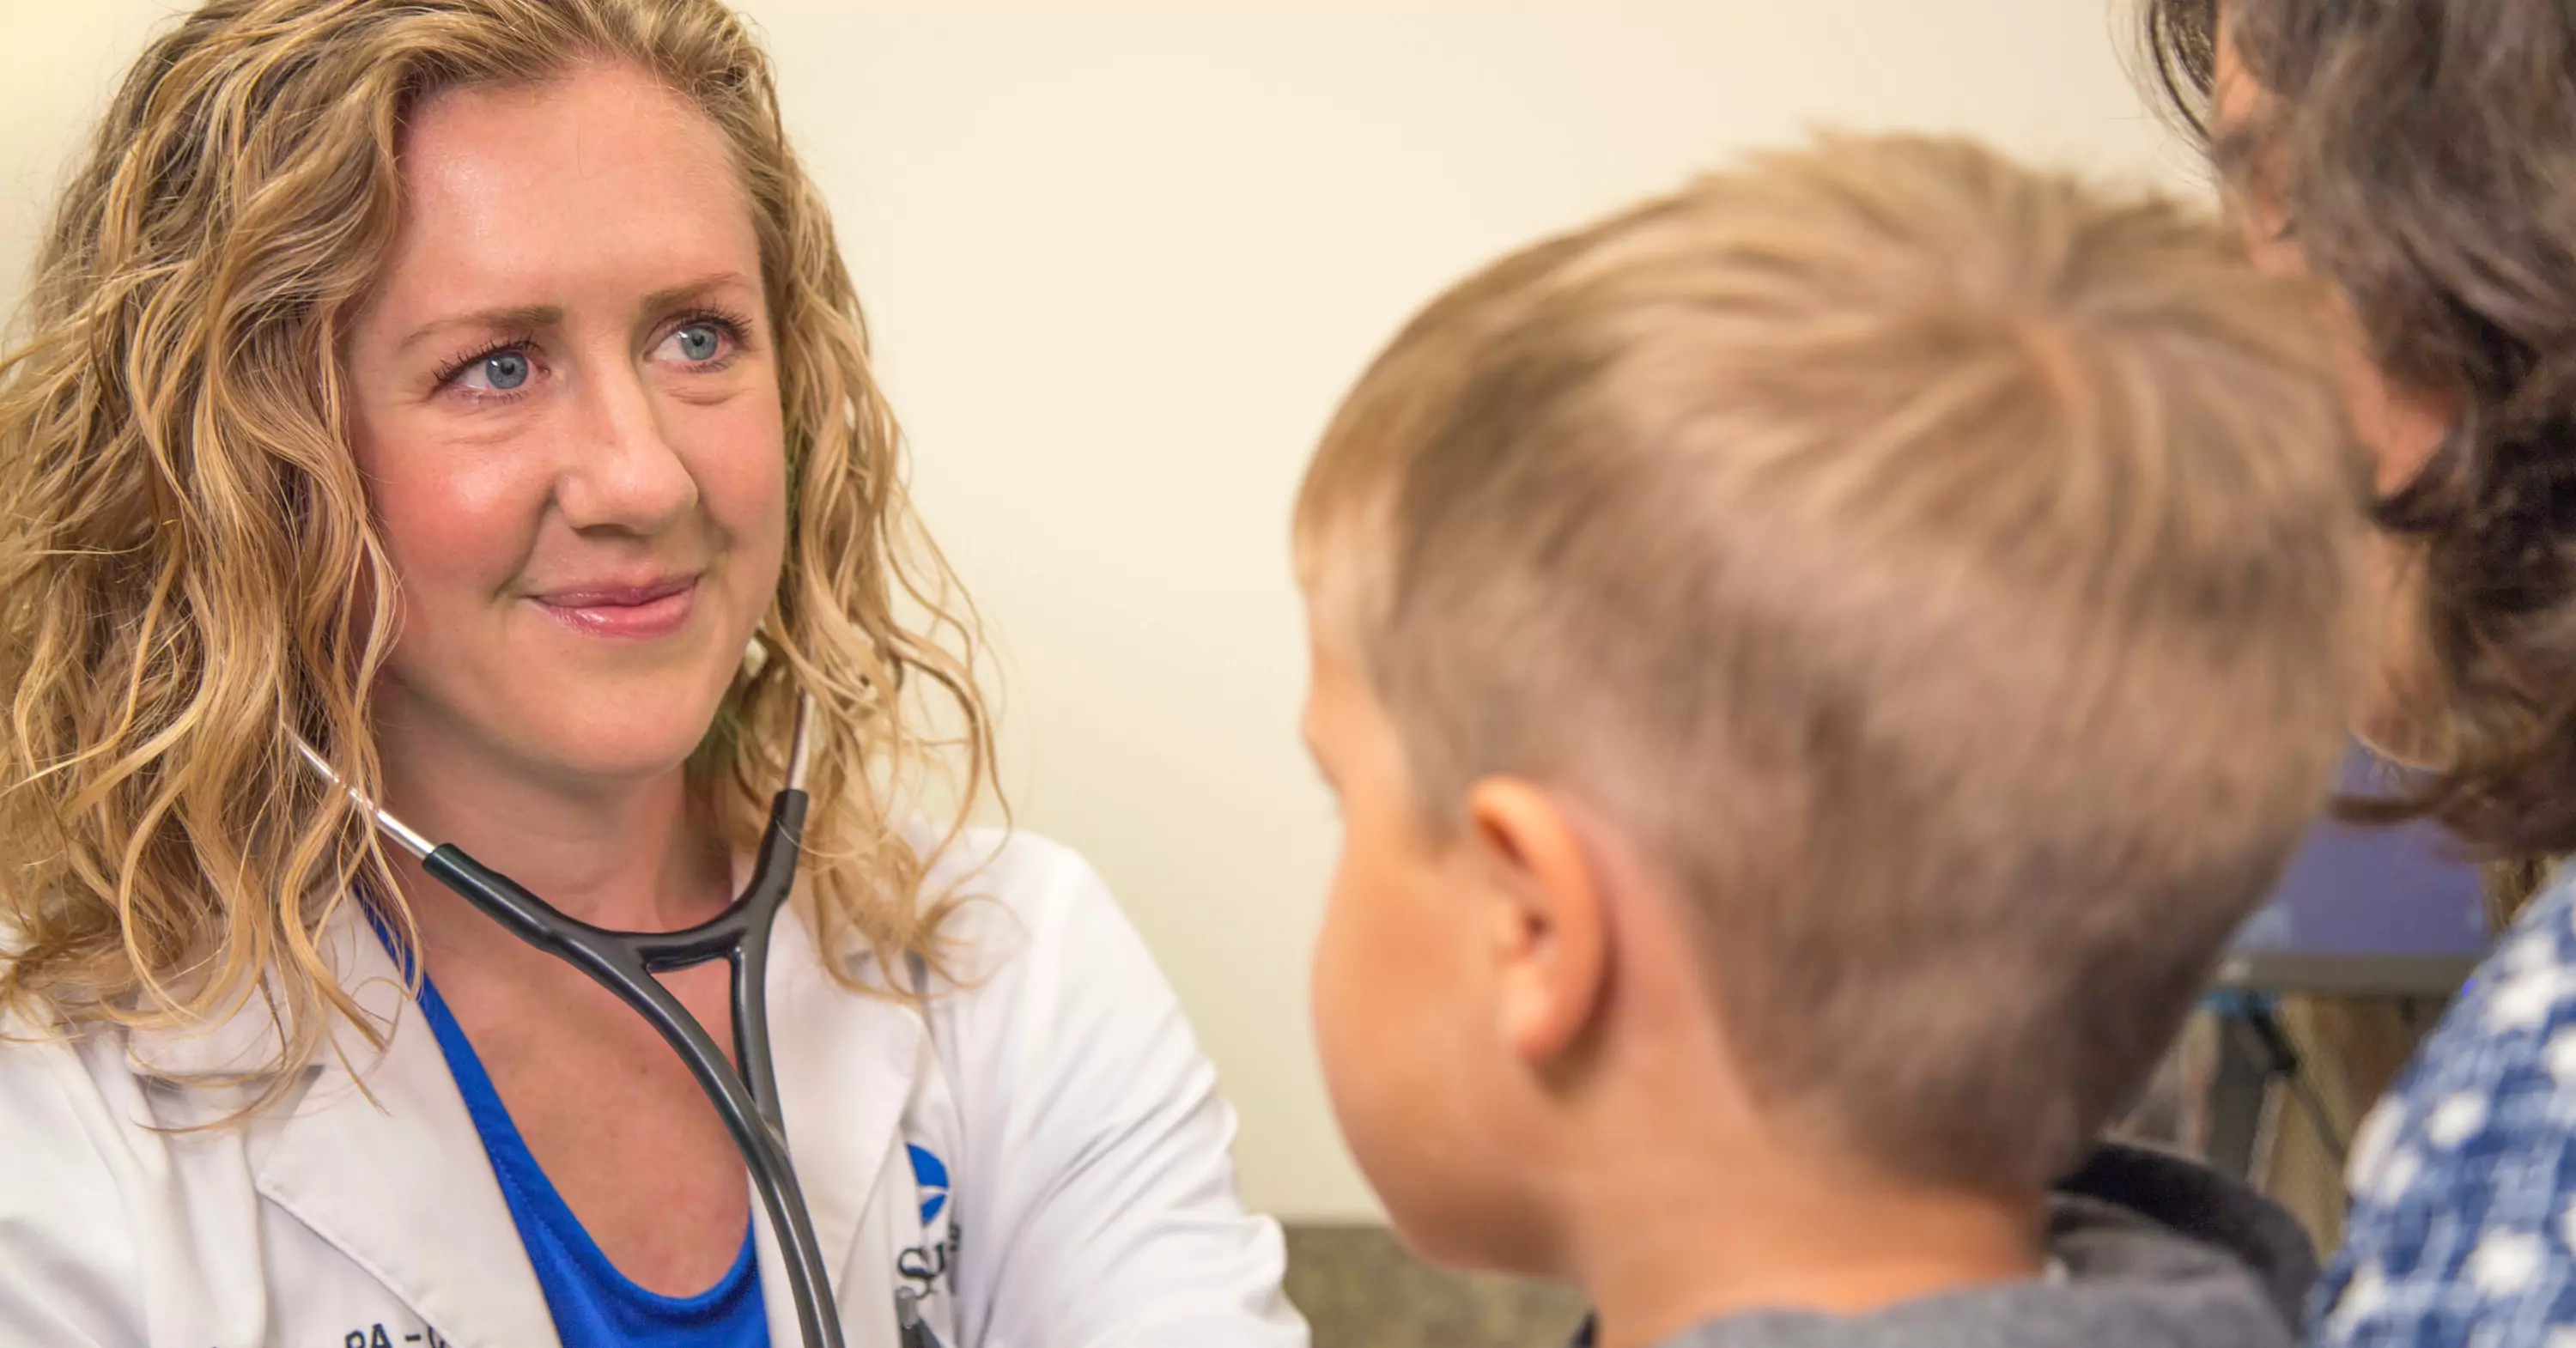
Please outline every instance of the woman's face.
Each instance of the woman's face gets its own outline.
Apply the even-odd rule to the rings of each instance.
[[[400,633],[381,691],[380,733],[389,759],[429,742],[565,781],[647,777],[676,768],[702,738],[779,581],[787,526],[782,409],[752,212],[720,132],[698,111],[638,71],[597,64],[541,86],[457,90],[426,99],[408,125],[404,149],[405,218],[389,270],[347,338],[345,360],[357,461],[400,583]]]
[[[2355,715],[2356,730],[2376,749],[2399,762],[2437,763],[2442,755],[2441,698],[2423,626],[2423,561],[2419,544],[2383,532],[2371,552],[2373,579],[2382,604],[2381,641],[2377,670]],[[2395,383],[2381,370],[2357,316],[2339,303],[2333,317],[2337,361],[2353,431],[2374,456],[2377,491],[2385,496],[2406,486],[2432,456],[2458,412],[2457,399]],[[2257,265],[2280,273],[2305,274],[2310,270],[2295,227],[2278,200],[2242,195],[2231,204]],[[2230,36],[2228,6],[2220,5],[2214,105],[2218,134],[2244,125],[2262,110],[2265,94],[2246,69]]]

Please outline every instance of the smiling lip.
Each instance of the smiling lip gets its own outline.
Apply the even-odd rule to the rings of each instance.
[[[530,596],[542,611],[580,632],[594,635],[633,639],[646,639],[668,635],[685,624],[693,608],[698,576],[690,575],[638,585],[585,585]]]

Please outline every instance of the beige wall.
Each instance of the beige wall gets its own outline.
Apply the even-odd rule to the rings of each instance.
[[[1007,683],[1006,772],[1022,824],[1079,845],[1109,877],[1165,962],[1245,1118],[1239,1157],[1253,1202],[1292,1216],[1349,1216],[1373,1207],[1334,1136],[1306,1031],[1303,964],[1334,847],[1333,816],[1294,740],[1304,656],[1283,534],[1301,458],[1344,385],[1403,317],[1445,281],[1501,249],[1664,185],[1739,148],[1826,125],[1963,128],[2024,152],[2122,174],[2189,178],[2188,158],[2142,110],[2116,54],[2114,0],[1098,0],[751,0],[778,53],[791,125],[829,192],[877,324],[885,376],[916,447],[918,486],[935,530],[985,609]],[[22,275],[39,204],[104,87],[168,0],[0,1],[0,288]]]

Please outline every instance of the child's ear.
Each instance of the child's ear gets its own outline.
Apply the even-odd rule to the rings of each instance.
[[[1468,837],[1486,881],[1491,948],[1497,971],[1497,1011],[1504,1040],[1523,1061],[1534,1066],[1554,1062],[1576,1046],[1597,1018],[1609,976],[1610,912],[1597,864],[1576,821],[1556,796],[1525,780],[1497,776],[1477,781],[1468,793]]]

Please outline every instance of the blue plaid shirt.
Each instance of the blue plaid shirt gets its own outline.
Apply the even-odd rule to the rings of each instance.
[[[2576,877],[2563,872],[2520,916],[2355,1141],[2350,1173],[2353,1201],[2344,1247],[2316,1291],[2312,1342],[2321,1345],[2463,1345],[2483,1348],[2576,1348]]]

